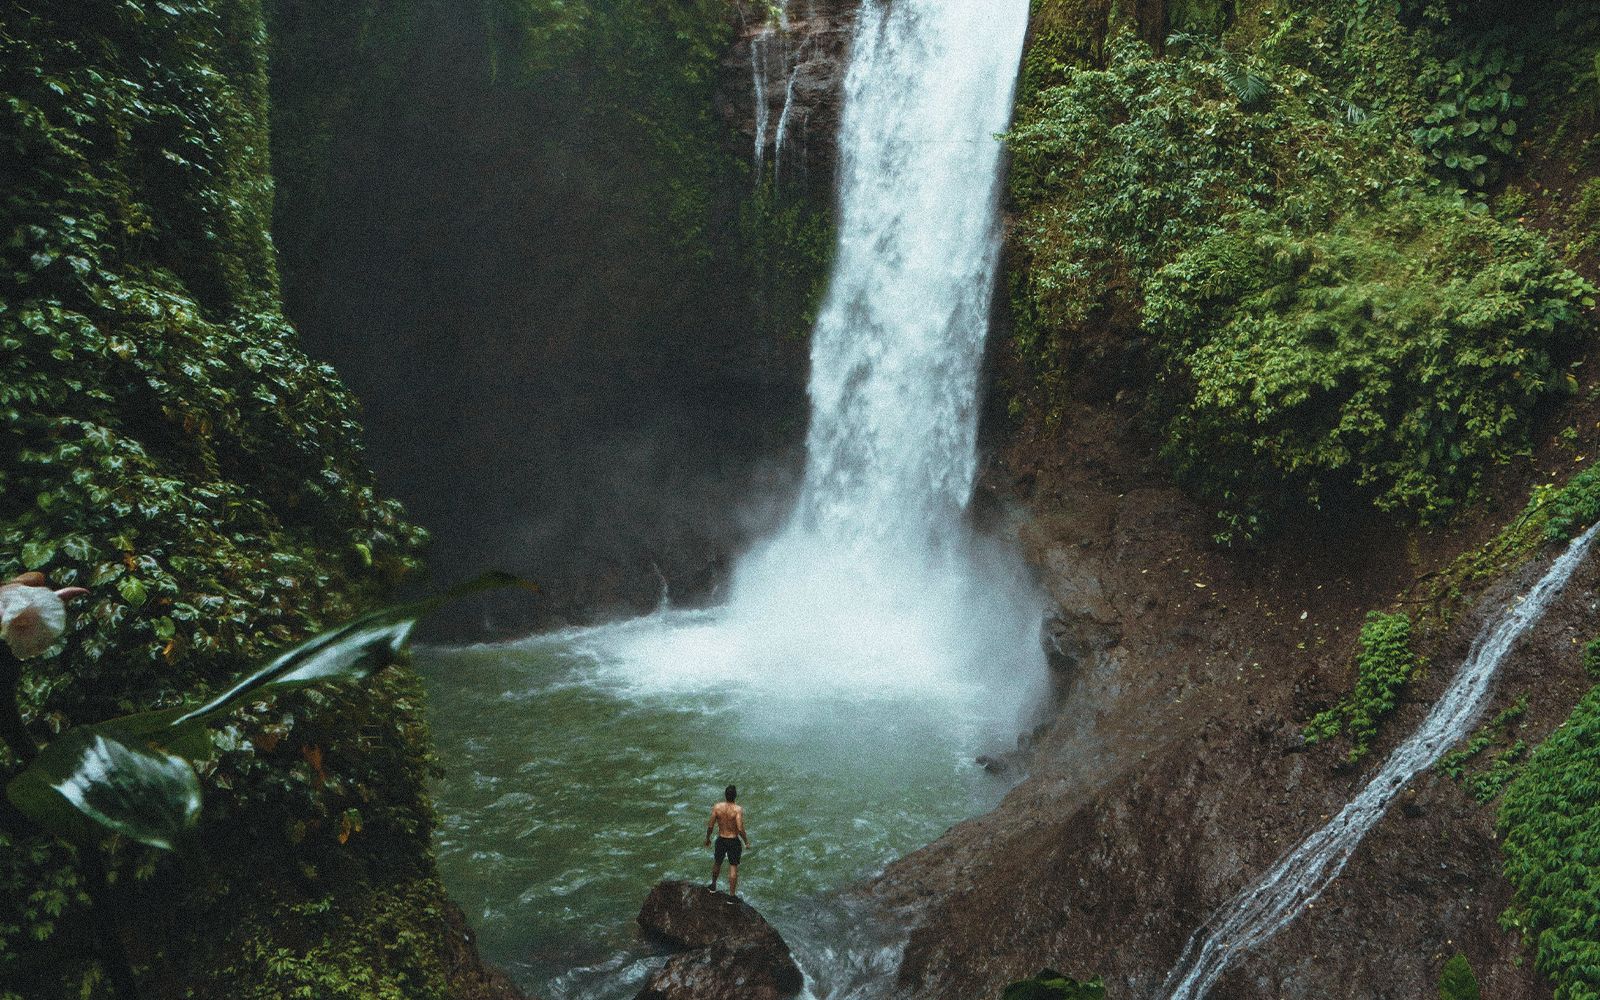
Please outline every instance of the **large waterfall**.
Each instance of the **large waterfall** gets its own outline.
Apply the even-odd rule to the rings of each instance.
[[[1533,588],[1502,615],[1487,622],[1454,680],[1417,730],[1398,746],[1370,783],[1328,823],[1284,856],[1268,873],[1220,907],[1191,938],[1162,991],[1173,1000],[1202,1000],[1235,956],[1264,943],[1305,910],[1342,871],[1359,843],[1381,818],[1394,798],[1418,772],[1433,765],[1449,747],[1464,738],[1483,708],[1496,669],[1518,639],[1544,612],[1582,561],[1600,529],[1599,524],[1575,539]]]
[[[965,516],[975,477],[978,380],[996,272],[1002,147],[995,137],[1008,123],[1027,16],[1027,0],[901,0],[867,4],[860,14],[846,82],[840,141],[839,245],[831,285],[813,336],[807,464],[801,494],[785,530],[745,559],[734,582],[729,612],[776,637],[798,633],[821,639],[829,654],[816,668],[839,682],[981,686],[1005,689],[1016,707],[1039,680],[1039,604],[1028,595],[1014,560],[969,536]]]
[[[699,625],[641,636],[631,662],[648,664],[648,683],[696,685],[759,673],[765,693],[785,693],[952,697],[982,708],[994,730],[1014,729],[1044,679],[1039,640],[1041,605],[1011,551],[970,534],[966,513],[974,485],[979,378],[998,256],[1002,145],[995,136],[1007,127],[1028,15],[1027,0],[898,0],[866,3],[859,16],[846,83],[840,140],[839,241],[831,284],[813,335],[807,461],[800,495],[784,528],[740,560],[725,607]]]

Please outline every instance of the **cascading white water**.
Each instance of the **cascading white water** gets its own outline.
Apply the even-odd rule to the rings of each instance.
[[[774,138],[774,159],[773,182],[775,187],[780,187],[782,179],[783,153],[793,107],[795,87],[801,70],[801,60],[798,56],[794,61],[795,64],[789,73],[782,107]]]
[[[1002,148],[996,137],[1008,124],[1028,12],[1027,0],[898,0],[865,4],[859,16],[846,82],[840,141],[839,243],[831,284],[813,335],[807,463],[800,496],[786,529],[745,557],[734,576],[725,620],[746,638],[737,655],[764,658],[761,645],[801,639],[807,651],[806,683],[910,690],[983,689],[981,699],[1015,715],[1042,683],[1041,609],[1014,557],[969,535],[965,518],[975,479],[978,382],[997,265]]]
[[[1042,606],[1014,553],[971,535],[964,517],[974,486],[979,373],[997,267],[1002,147],[996,136],[1007,127],[1027,20],[1028,0],[899,0],[867,3],[860,12],[847,76],[840,136],[839,242],[831,283],[813,337],[807,460],[800,496],[784,529],[743,557],[731,580],[728,604],[704,620],[631,633],[625,661],[648,665],[648,684],[686,689],[760,672],[763,693],[824,705],[824,693],[951,698],[980,709],[994,732],[1015,728],[1045,679],[1039,640]]]
[[[1223,905],[1193,934],[1162,989],[1173,1000],[1202,1000],[1235,955],[1264,943],[1300,914],[1341,873],[1359,843],[1384,814],[1391,801],[1417,773],[1433,765],[1449,747],[1464,738],[1482,710],[1494,673],[1515,642],[1543,613],[1584,558],[1600,527],[1596,525],[1572,542],[1535,586],[1502,616],[1489,622],[1477,637],[1455,679],[1418,729],[1393,752],[1377,775],[1332,821],[1306,839],[1277,863],[1267,874]]]
[[[768,18],[750,38],[750,51],[754,105],[754,171],[757,187],[762,183],[768,133],[771,120],[771,110],[768,101],[769,79],[775,76],[779,80],[789,80],[775,138],[775,171],[780,164],[794,76],[797,68],[791,50],[788,15],[790,0],[781,0],[769,10]]]

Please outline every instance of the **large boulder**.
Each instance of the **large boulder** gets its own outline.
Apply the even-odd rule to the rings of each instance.
[[[637,919],[646,933],[676,948],[690,949],[674,956],[649,979],[637,1000],[782,1000],[800,992],[804,979],[782,937],[753,907],[738,898],[683,881],[665,881],[653,887]]]

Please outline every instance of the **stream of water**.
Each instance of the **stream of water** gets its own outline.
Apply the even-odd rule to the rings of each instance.
[[[1317,831],[1283,857],[1270,871],[1219,908],[1191,937],[1162,990],[1173,1000],[1202,1000],[1235,957],[1267,941],[1306,909],[1341,873],[1357,846],[1385,813],[1390,803],[1416,774],[1433,765],[1451,747],[1466,736],[1482,711],[1495,672],[1516,641],[1538,620],[1585,557],[1600,528],[1598,524],[1573,541],[1532,589],[1502,614],[1490,620],[1482,629],[1454,680],[1416,731],[1398,746],[1368,785],[1325,826]]]
[[[804,480],[787,524],[738,561],[724,606],[704,611],[663,610],[646,618],[493,646],[421,651],[445,777],[439,789],[439,858],[446,882],[479,928],[484,952],[546,998],[632,997],[656,957],[631,924],[646,891],[660,877],[706,878],[710,859],[701,844],[708,808],[726,782],[739,784],[752,836],[739,887],[790,939],[814,997],[872,996],[895,967],[896,934],[834,892],[936,836],[952,822],[991,808],[1005,788],[973,762],[978,753],[1012,748],[1044,688],[1043,602],[1013,550],[970,531],[966,514],[975,481],[979,374],[998,257],[1001,152],[1028,15],[1028,0],[868,0],[859,13],[845,86],[840,140],[839,241],[831,283],[812,339],[811,409]],[[757,156],[770,123],[764,110],[769,38],[751,49],[758,95]]]

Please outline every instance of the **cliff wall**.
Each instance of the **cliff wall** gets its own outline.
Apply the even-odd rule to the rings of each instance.
[[[422,536],[377,489],[359,440],[356,403],[331,370],[307,357],[282,313],[270,220],[266,43],[260,5],[252,1],[79,5],[0,4],[0,182],[8,236],[0,255],[0,334],[6,369],[0,384],[0,579],[28,569],[86,589],[61,650],[25,664],[20,708],[41,744],[74,724],[181,703],[260,663],[270,652],[354,615],[413,573]],[[272,699],[231,720],[205,782],[205,815],[195,849],[178,857],[120,843],[111,853],[115,885],[105,899],[149,996],[484,997],[432,867],[427,742],[410,673],[391,667],[368,689]],[[5,812],[0,829],[0,995],[10,1000],[105,996],[76,853]],[[0,750],[0,782],[18,766]]]

